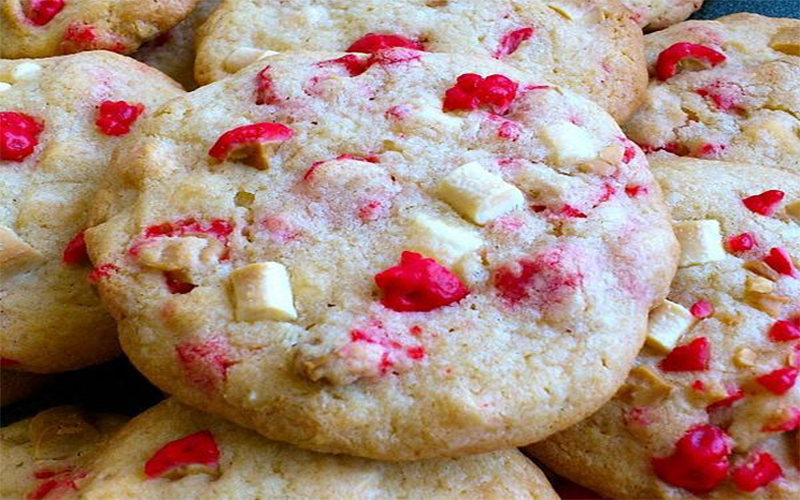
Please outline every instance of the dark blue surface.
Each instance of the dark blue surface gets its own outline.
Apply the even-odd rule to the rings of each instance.
[[[702,8],[691,17],[694,19],[714,19],[729,14],[740,12],[751,12],[773,17],[783,17],[800,18],[800,0],[706,0]]]

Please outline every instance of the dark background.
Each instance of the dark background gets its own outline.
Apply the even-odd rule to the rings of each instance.
[[[691,17],[694,19],[713,19],[725,15],[738,12],[750,12],[775,17],[785,17],[800,18],[800,0],[706,0],[702,8]]]
[[[5,407],[0,414],[0,425],[6,425],[23,418],[33,415],[39,411],[56,405],[77,404],[94,411],[109,411],[131,415],[135,415],[159,401],[162,397],[161,392],[149,384],[123,357],[110,363],[95,367],[55,376],[53,381],[34,397]],[[695,19],[712,19],[725,15],[738,12],[751,12],[776,17],[787,17],[800,18],[800,0],[706,0],[704,6],[691,17]]]

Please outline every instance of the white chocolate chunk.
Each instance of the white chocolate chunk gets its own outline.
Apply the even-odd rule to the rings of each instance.
[[[259,49],[251,47],[238,47],[228,55],[224,62],[224,69],[230,73],[235,73],[258,60],[277,54],[279,52]]]
[[[553,151],[554,158],[558,164],[563,165],[580,162],[597,158],[599,151],[599,146],[596,139],[588,132],[584,129],[569,122],[560,122],[544,129],[543,136],[544,141]]]
[[[390,124],[394,132],[401,134],[411,134],[434,138],[456,133],[461,129],[464,120],[450,113],[444,113],[439,105],[428,102],[416,102],[408,104],[399,105],[387,111],[387,116],[391,117]]]
[[[520,207],[524,204],[524,195],[517,187],[504,181],[500,176],[489,172],[476,162],[471,162],[456,168],[441,181],[439,188],[439,197],[447,203],[464,217],[478,225],[483,225],[504,214]]]
[[[14,82],[18,82],[35,78],[41,73],[42,67],[38,64],[31,62],[23,62],[14,67],[12,71],[11,76]]]
[[[794,202],[787,204],[785,208],[787,215],[795,221],[800,223],[800,201],[794,201]]]
[[[794,26],[781,28],[772,37],[769,44],[770,48],[783,53],[794,56],[800,56],[800,27]]]
[[[759,276],[747,276],[745,284],[745,290],[748,292],[753,292],[757,293],[766,294],[773,292],[775,287],[775,283],[769,279]]]
[[[427,105],[421,105],[412,109],[407,116],[397,122],[400,129],[410,132],[422,133],[433,136],[449,133],[453,133],[460,130],[463,120],[461,118],[442,112],[440,108]]]
[[[445,222],[440,219],[423,214],[419,214],[411,220],[411,232],[409,236],[409,248],[435,260],[442,265],[450,268],[465,255],[476,250],[482,246],[483,242],[479,235],[474,231],[461,228]]]
[[[160,238],[155,241],[144,246],[140,249],[137,257],[140,263],[146,266],[165,271],[190,270],[197,270],[217,262],[224,251],[224,246],[216,239],[191,236],[175,238]]]
[[[43,255],[24,241],[11,229],[4,226],[0,226],[0,277],[6,278],[24,271],[30,266],[42,259]]]
[[[11,87],[11,85],[7,83],[3,82],[0,82],[0,92],[3,92],[10,89]]]
[[[680,338],[691,329],[697,320],[691,313],[691,312],[682,306],[668,300],[664,300],[661,304],[652,311],[649,318],[647,341],[647,345],[661,352],[669,352],[676,346]]]
[[[234,290],[237,321],[245,321],[250,322],[266,320],[285,321],[297,319],[298,316],[293,303],[293,294],[287,270],[282,264],[275,262],[266,262],[247,265],[235,270],[230,274]]]
[[[705,220],[679,222],[673,225],[676,236],[680,244],[681,252],[680,267],[685,267],[724,260],[726,256],[722,243],[721,227],[717,220],[707,219]]]
[[[788,125],[776,120],[763,120],[752,123],[744,128],[744,132],[752,141],[757,142],[765,140],[775,144],[779,147],[791,153],[800,153],[800,139],[791,129]]]

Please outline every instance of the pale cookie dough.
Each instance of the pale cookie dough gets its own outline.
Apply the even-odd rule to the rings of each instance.
[[[649,31],[665,28],[669,26],[685,20],[694,12],[702,6],[704,0],[622,0],[622,3],[632,11],[634,18],[642,28]]]
[[[93,461],[87,481],[79,497],[86,500],[115,499],[217,499],[232,500],[260,498],[294,500],[393,499],[559,500],[539,469],[516,449],[454,459],[442,459],[402,463],[381,462],[344,456],[318,454],[268,440],[253,432],[170,400],[151,409],[133,420],[116,435]],[[192,450],[184,451],[184,446],[192,445]]]
[[[678,252],[657,185],[649,173],[644,155],[595,104],[500,63],[485,59],[393,49],[372,56],[316,53],[278,55],[166,105],[120,148],[113,166],[121,182],[100,194],[96,201],[97,220],[108,222],[86,233],[102,297],[120,323],[123,348],[137,367],[163,390],[194,406],[221,415],[272,438],[319,451],[395,460],[461,455],[511,447],[545,437],[583,418],[605,402],[621,383],[644,339],[647,312],[666,293]]]
[[[628,10],[615,0],[335,0],[225,0],[204,25],[198,34],[197,79],[201,83],[217,80],[233,73],[257,57],[260,51],[345,51],[367,34],[403,36],[407,44],[431,52],[457,53],[495,58],[592,98],[620,121],[628,118],[641,101],[647,81],[642,50],[642,34]],[[375,44],[362,44],[352,50],[368,50]]]
[[[0,0],[0,58],[38,58],[91,50],[108,50],[120,53],[130,53],[142,44],[175,26],[189,14],[198,0]]]
[[[142,46],[131,56],[138,60],[158,69],[182,84],[186,90],[194,90],[198,85],[194,78],[195,40],[195,32],[220,2],[220,0],[199,0],[196,7],[188,17],[174,28]]]
[[[100,180],[108,175],[108,163],[112,150],[122,139],[117,134],[125,134],[126,127],[135,130],[139,119],[155,111],[161,103],[182,93],[177,84],[155,70],[133,60],[107,52],[93,52],[38,60],[0,60],[0,364],[3,368],[36,372],[61,372],[112,359],[119,352],[115,324],[102,307],[87,281],[91,268],[80,234],[86,227],[90,202]]]
[[[646,36],[646,51],[651,80],[643,105],[624,126],[625,132],[647,152],[663,150],[682,156],[747,162],[800,171],[800,42],[800,19],[769,18],[752,14],[735,14],[712,21],[688,21]]]
[[[88,470],[87,463],[119,428],[125,423],[126,419],[115,415],[88,413],[74,407],[63,406],[46,410],[28,419],[0,428],[0,498],[11,500],[48,500],[72,498],[87,480]]]
[[[689,256],[678,271],[668,301],[652,313],[648,341],[626,383],[611,402],[585,421],[529,449],[558,473],[612,498],[797,499],[800,495],[800,466],[798,459],[800,415],[800,385],[795,384],[800,360],[800,204],[800,176],[768,167],[677,158],[661,158],[652,160],[652,170],[661,183],[672,212],[684,257]],[[693,446],[685,436],[707,436]]]

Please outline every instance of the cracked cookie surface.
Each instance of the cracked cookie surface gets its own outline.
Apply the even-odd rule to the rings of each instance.
[[[472,499],[517,499],[558,500],[557,496],[539,469],[516,449],[454,459],[442,459],[403,463],[389,463],[351,457],[319,454],[268,440],[253,432],[183,405],[173,399],[162,403],[135,418],[116,435],[92,462],[87,482],[81,489],[81,498],[88,500],[131,498],[171,498],[238,499],[265,498],[334,500],[344,498],[397,499],[401,498]]]
[[[661,157],[650,159],[653,172],[661,184],[672,212],[684,256],[666,303],[652,313],[648,341],[625,385],[611,402],[582,423],[530,447],[531,452],[556,471],[610,498],[747,498],[792,499],[800,494],[800,466],[797,461],[800,420],[800,387],[795,384],[800,362],[800,227],[800,175],[764,166]]]
[[[620,121],[628,117],[639,103],[646,86],[641,31],[623,6],[615,0],[588,1],[582,0],[492,0],[470,1],[431,0],[367,0],[356,2],[345,0],[294,0],[287,2],[226,0],[200,30],[196,74],[200,83],[221,79],[241,68],[241,60],[257,56],[258,51],[370,51],[378,47],[395,46],[414,47],[429,51],[493,57],[591,98]]]
[[[101,179],[107,175],[107,163],[122,135],[137,127],[137,121],[155,110],[163,102],[182,93],[177,84],[155,70],[130,59],[106,52],[94,52],[36,60],[0,60],[0,218],[0,367],[11,369],[38,372],[60,372],[106,361],[119,353],[114,322],[105,311],[87,281],[91,269],[83,238],[91,199]]]
[[[771,18],[750,14],[735,14],[712,21],[688,21],[646,36],[646,53],[651,80],[643,105],[622,128],[647,152],[662,150],[682,156],[747,162],[800,171],[800,74],[800,20]]]
[[[86,232],[102,298],[120,323],[122,349],[152,381],[181,400],[254,429],[268,437],[316,450],[395,460],[476,453],[531,442],[580,420],[604,402],[617,388],[642,343],[648,309],[666,293],[678,253],[658,187],[650,175],[644,155],[595,104],[496,61],[393,48],[373,55],[311,54],[277,55],[170,103],[141,125],[113,162],[119,177],[96,198],[94,222],[106,222]]]
[[[79,490],[87,480],[90,462],[98,451],[118,429],[122,427],[127,419],[118,415],[91,413],[72,406],[61,406],[45,410],[32,417],[7,426],[0,429],[0,460],[4,466],[0,470],[0,494],[1,498],[40,500],[58,498],[74,498]]]
[[[0,0],[0,31],[3,35],[3,42],[0,46],[0,57],[13,59],[47,57],[92,50],[107,50],[119,53],[132,53],[138,46],[175,26],[192,10],[197,0],[83,0],[79,1],[61,0]]]

